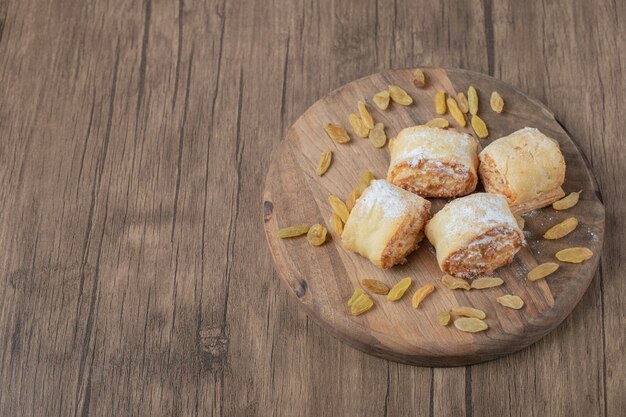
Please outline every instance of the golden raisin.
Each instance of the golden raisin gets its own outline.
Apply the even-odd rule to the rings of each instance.
[[[321,155],[320,160],[316,168],[316,173],[318,176],[322,176],[328,169],[331,163],[332,159],[332,151],[330,150],[325,150]]]
[[[426,123],[426,126],[436,128],[445,128],[449,127],[449,121],[443,118],[435,118],[433,119],[432,119]]]
[[[556,271],[559,267],[559,265],[555,263],[551,262],[547,262],[537,266],[528,272],[527,278],[531,281],[536,281],[540,279],[544,278]]]
[[[417,309],[422,301],[431,293],[435,290],[435,286],[431,284],[427,284],[419,288],[415,293],[412,298],[412,304],[413,308]]]
[[[426,84],[426,78],[424,72],[420,69],[418,68],[413,71],[413,81],[414,85],[418,88],[424,88]]]
[[[498,277],[480,277],[471,282],[471,289],[482,289],[491,288],[499,286],[503,284],[503,280]]]
[[[377,106],[378,107],[382,110],[386,110],[388,107],[390,100],[390,96],[389,91],[385,90],[377,93],[373,96],[373,100]]]
[[[449,97],[446,102],[447,102],[447,106],[450,113],[460,127],[465,127],[466,125],[466,120],[464,115],[459,108],[459,107],[455,99],[451,97]]]
[[[371,181],[375,179],[375,177],[373,173],[367,170],[363,170],[360,174],[360,186],[364,188],[366,188],[370,185]]]
[[[386,295],[389,293],[390,289],[386,284],[381,281],[373,279],[364,279],[360,281],[364,288],[375,294]]]
[[[470,290],[470,284],[466,280],[449,275],[445,274],[441,279],[442,284],[446,287],[450,289],[459,289]]]
[[[369,133],[369,139],[373,146],[377,148],[381,148],[384,147],[387,139],[384,129],[384,125],[381,123],[377,123],[374,127]]]
[[[351,315],[357,316],[366,312],[372,308],[374,304],[372,299],[365,293],[356,298],[351,306]]]
[[[319,224],[314,224],[316,225],[311,226],[307,234],[307,241],[313,246],[320,246],[326,241],[327,233],[327,229],[323,226]]]
[[[590,259],[593,255],[593,252],[587,248],[583,247],[574,247],[572,248],[565,249],[556,253],[556,257],[559,261],[571,263],[581,263],[586,260]]]
[[[479,138],[483,139],[488,137],[489,133],[486,125],[484,121],[477,115],[472,115],[471,118],[471,124],[474,131]]]
[[[327,123],[325,127],[326,132],[331,139],[337,143],[344,144],[350,141],[347,131],[340,125],[331,123]]]
[[[398,282],[397,284],[392,287],[390,291],[387,295],[387,299],[390,301],[396,301],[402,298],[407,289],[411,286],[412,282],[411,277],[406,277]]]
[[[486,315],[484,311],[470,307],[464,306],[459,307],[454,307],[451,309],[451,313],[460,316],[471,317],[481,319],[485,319]]]
[[[507,294],[499,297],[496,300],[497,302],[506,307],[517,310],[522,308],[524,306],[524,302],[523,301],[519,296]]]
[[[574,217],[571,217],[547,230],[543,236],[546,239],[552,240],[561,238],[569,234],[575,230],[578,224],[578,220]]]
[[[488,325],[483,321],[476,318],[471,318],[463,317],[454,321],[455,327],[460,330],[466,332],[474,333],[482,331],[488,329]]]
[[[437,314],[437,320],[440,325],[445,326],[449,325],[451,318],[449,312],[445,311],[439,311]]]
[[[283,239],[296,237],[304,235],[309,231],[309,226],[304,225],[300,226],[292,226],[280,229],[277,233],[279,238]]]
[[[356,135],[362,138],[367,138],[369,134],[369,130],[361,118],[357,114],[351,113],[348,118],[349,123]]]
[[[442,115],[446,113],[446,96],[445,91],[441,90],[436,93],[435,98],[435,110],[437,114]]]
[[[497,113],[502,113],[504,105],[504,101],[500,95],[497,91],[493,91],[490,98],[490,104],[493,111]]]
[[[399,87],[394,85],[388,85],[389,93],[392,100],[397,103],[404,106],[408,106],[413,103],[413,99],[408,95],[406,91]]]
[[[333,210],[341,219],[345,224],[347,220],[349,215],[349,212],[345,204],[342,200],[337,197],[333,195],[329,195],[328,200],[330,205]]]
[[[552,204],[553,208],[557,210],[565,210],[570,208],[574,206],[578,203],[580,194],[582,193],[582,190],[578,192],[572,192],[567,196],[557,201]]]
[[[476,89],[472,86],[470,86],[468,90],[468,95],[469,111],[472,115],[476,115],[478,111],[478,104],[479,102],[477,93]]]
[[[341,219],[337,214],[333,212],[331,216],[329,221],[331,229],[334,231],[337,236],[341,236],[343,231],[343,223]]]
[[[348,307],[351,307],[354,303],[357,298],[364,293],[362,289],[357,287],[354,291],[353,294],[350,298],[347,303]]]
[[[367,128],[372,129],[374,128],[374,121],[371,114],[368,110],[364,102],[360,100],[359,100],[357,104],[359,113],[364,124]]]

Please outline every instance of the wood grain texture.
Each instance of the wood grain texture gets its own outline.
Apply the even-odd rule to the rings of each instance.
[[[578,303],[596,272],[604,236],[604,208],[599,200],[596,183],[574,143],[547,108],[506,84],[479,73],[454,69],[424,68],[428,87],[419,89],[412,86],[412,69],[386,71],[359,79],[335,90],[311,106],[290,128],[285,139],[274,155],[266,179],[263,208],[266,234],[277,269],[284,282],[311,316],[333,334],[368,353],[411,364],[431,366],[460,366],[486,361],[522,349],[545,335],[560,323]],[[527,126],[534,127],[558,141],[567,164],[564,187],[569,191],[582,190],[582,198],[574,208],[559,212],[549,207],[527,213],[525,217],[526,240],[529,245],[517,254],[512,264],[498,269],[494,274],[506,281],[502,287],[479,291],[449,290],[438,281],[441,276],[433,247],[426,240],[419,244],[421,248],[409,256],[406,264],[383,271],[364,258],[343,249],[340,236],[331,233],[332,239],[321,247],[311,247],[304,238],[281,240],[277,235],[278,229],[293,225],[322,223],[332,230],[328,220],[333,211],[326,198],[332,194],[344,199],[359,182],[359,172],[368,168],[379,178],[385,178],[389,163],[389,148],[376,149],[369,141],[358,138],[349,127],[352,140],[346,144],[336,144],[325,134],[325,123],[346,124],[347,115],[355,111],[358,99],[366,101],[376,122],[382,122],[389,137],[395,137],[402,128],[424,123],[437,116],[434,107],[434,95],[441,90],[453,97],[471,85],[479,91],[480,115],[489,126],[490,137],[479,144],[484,147],[495,140]],[[375,308],[364,316],[350,316],[346,301],[364,278],[378,279],[391,287],[407,275],[414,283],[401,302],[390,303],[382,296],[373,295]],[[436,312],[458,306],[471,306],[487,312],[488,331],[472,335],[437,325]],[[559,270],[547,279],[532,283],[526,279],[527,272],[539,264],[556,260],[554,254],[563,248],[585,246],[597,255],[580,265],[561,264]],[[390,84],[397,85],[408,91],[415,101],[410,107],[393,103],[383,112],[372,103],[372,96]],[[579,220],[578,229],[563,239],[547,240],[542,237],[547,228],[573,216]],[[410,306],[410,297],[416,289],[434,283],[436,290],[417,311]],[[497,303],[496,298],[505,294],[519,295],[527,304],[519,312],[508,310]],[[333,153],[332,165],[322,178],[314,174],[321,152],[330,148]],[[494,113],[488,105],[491,91],[498,91],[506,100],[506,111],[501,114]],[[431,199],[433,215],[446,203],[446,199]],[[472,135],[471,127],[461,128],[447,112],[451,127]]]
[[[621,135],[626,127],[622,113],[626,3],[608,0],[432,2],[428,1],[180,0],[83,0],[0,0],[0,335],[0,416],[65,415],[247,415],[485,415],[620,416],[626,407],[626,365],[622,358],[626,346],[622,230],[626,229],[625,164]],[[600,270],[578,307],[555,331],[526,350],[486,364],[454,369],[419,368],[385,361],[350,348],[307,319],[275,277],[258,214],[263,179],[273,152],[295,119],[322,95],[352,80],[381,70],[417,66],[461,67],[495,76],[545,103],[569,131],[591,164],[607,209],[605,245]]]

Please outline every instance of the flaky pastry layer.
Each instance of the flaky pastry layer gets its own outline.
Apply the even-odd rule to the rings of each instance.
[[[474,137],[451,129],[447,130],[422,126],[415,126],[402,130],[394,140],[390,141],[390,164],[387,176],[387,180],[398,186],[425,197],[454,197],[468,194],[475,189],[477,182],[477,174],[478,160],[477,156],[478,144]]]
[[[524,128],[509,135],[496,140],[486,147],[479,155],[480,162],[479,175],[487,192],[501,194],[506,197],[509,205],[517,212],[521,212],[542,207],[548,205],[562,197],[561,186],[564,182],[566,166],[563,156],[556,141],[546,136],[537,129],[531,128]]]
[[[407,255],[413,251],[422,237],[420,233],[429,217],[430,202],[384,180],[374,180],[357,201],[348,218],[342,234],[342,241],[344,248],[367,257],[371,262],[380,267],[386,269],[396,264],[404,262]]]

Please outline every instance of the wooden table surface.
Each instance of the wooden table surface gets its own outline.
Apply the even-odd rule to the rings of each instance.
[[[626,88],[626,2],[611,0],[439,2],[429,1],[185,0],[173,1],[1,0],[0,15],[0,416],[109,416],[145,415],[166,416],[365,416],[620,416],[626,407],[626,281],[625,276],[626,182],[624,95]],[[344,345],[306,317],[276,277],[263,234],[261,188],[270,157],[292,122],[319,97],[350,80],[389,68],[416,66],[461,67],[490,74],[537,98],[553,110],[586,155],[599,184],[606,209],[606,239],[599,271],[578,307],[559,328],[530,348],[496,361],[464,368],[419,368],[376,359]]]

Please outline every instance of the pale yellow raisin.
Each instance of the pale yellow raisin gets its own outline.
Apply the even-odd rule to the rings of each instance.
[[[455,327],[460,330],[466,332],[474,333],[482,331],[488,329],[488,325],[483,321],[479,319],[475,318],[470,318],[464,317],[456,320],[454,322]]]
[[[343,231],[343,223],[341,219],[336,213],[332,213],[329,222],[331,229],[334,231],[337,236],[341,236]]]
[[[366,312],[372,308],[374,304],[373,300],[365,293],[363,293],[355,300],[351,306],[351,315],[357,316]]]
[[[469,113],[469,103],[467,99],[467,98],[463,92],[459,92],[457,95],[457,100],[460,110],[465,114]]]
[[[470,284],[466,280],[449,275],[445,274],[441,279],[442,284],[446,287],[450,289],[459,289],[470,290]]]
[[[445,128],[449,127],[449,121],[443,118],[435,118],[430,120],[426,123],[426,127],[427,126],[435,128]]]
[[[363,170],[360,174],[359,180],[360,182],[360,186],[364,188],[366,188],[370,185],[371,181],[375,179],[375,177],[373,173],[367,170]]]
[[[347,304],[348,307],[351,307],[354,303],[357,298],[363,294],[364,294],[363,290],[360,288],[356,288],[353,293],[353,294],[348,301]]]
[[[292,226],[284,228],[278,230],[277,234],[279,238],[283,239],[296,237],[304,235],[309,231],[309,226],[305,225],[299,226]]]
[[[497,91],[493,91],[490,98],[490,104],[493,111],[497,113],[502,113],[504,105],[504,101],[500,95]]]
[[[316,168],[316,173],[318,176],[322,176],[328,169],[331,163],[332,159],[332,151],[330,150],[325,150],[321,155],[320,159]]]
[[[471,289],[482,289],[491,288],[499,286],[503,284],[503,280],[498,277],[480,277],[471,282]]]
[[[328,200],[330,205],[335,213],[340,217],[344,224],[346,223],[349,215],[349,212],[344,202],[336,196],[332,195],[329,195]]]
[[[371,114],[368,110],[364,102],[360,100],[357,103],[359,113],[363,122],[367,128],[372,129],[374,128],[374,121]]]
[[[559,265],[555,263],[551,262],[547,262],[539,265],[528,272],[527,278],[531,281],[536,281],[540,279],[544,278],[556,271],[559,267]]]
[[[410,277],[406,277],[393,286],[390,291],[387,295],[387,299],[390,301],[396,301],[402,298],[404,294],[411,285],[412,281]]]
[[[421,69],[418,68],[413,71],[413,81],[414,85],[418,88],[424,88],[426,84],[426,77],[424,73]]]
[[[344,144],[350,141],[350,137],[348,135],[347,131],[340,125],[331,123],[327,123],[325,127],[326,132],[331,139],[337,143]]]
[[[519,296],[507,294],[508,295],[504,295],[497,298],[496,301],[502,305],[509,308],[518,310],[522,308],[524,306],[524,302],[523,301]]]
[[[580,194],[582,193],[582,190],[578,192],[572,192],[567,196],[557,201],[552,204],[553,208],[557,210],[565,210],[575,206],[578,203]]]
[[[361,118],[353,113],[349,115],[348,120],[353,130],[356,135],[362,138],[367,138],[369,134],[369,130]]]
[[[351,212],[356,203],[356,201],[361,195],[363,190],[364,189],[360,186],[352,190],[349,194],[347,198],[345,203],[347,208],[349,212]]]
[[[517,223],[520,229],[523,229],[525,225],[525,220],[521,215],[515,214],[514,216]]]
[[[369,139],[372,145],[377,148],[381,148],[385,146],[387,138],[384,129],[384,125],[381,123],[377,123],[374,127],[369,133]]]
[[[413,103],[413,99],[408,95],[406,91],[399,87],[394,85],[388,85],[389,92],[391,99],[396,103],[404,106],[408,106]]]
[[[420,303],[430,294],[435,290],[435,286],[431,284],[427,284],[419,288],[415,293],[412,298],[412,307],[416,309],[419,308]]]
[[[439,311],[437,314],[437,320],[440,325],[444,326],[448,326],[451,320],[451,317],[448,311]]]
[[[472,86],[470,86],[468,90],[468,95],[469,111],[472,115],[476,115],[478,111],[478,103],[479,103],[476,89]]]
[[[373,100],[376,105],[382,110],[386,110],[388,107],[390,100],[390,96],[389,91],[385,90],[377,93],[373,96]]]
[[[365,289],[373,293],[382,295],[386,295],[389,293],[390,289],[386,284],[381,281],[373,279],[361,279],[361,283]]]
[[[441,90],[436,93],[435,98],[435,109],[436,113],[442,115],[446,113],[446,96],[445,91]]]
[[[572,263],[581,263],[586,260],[590,259],[593,255],[593,252],[587,248],[583,247],[574,247],[562,250],[556,253],[556,257],[559,261],[563,262]]]
[[[486,315],[483,311],[475,308],[464,306],[459,307],[454,307],[449,311],[453,314],[459,316],[471,317],[481,319],[485,319]]]
[[[575,230],[578,224],[578,220],[574,217],[571,217],[560,223],[552,227],[544,233],[543,237],[550,240],[559,239],[569,234]]]
[[[484,121],[477,115],[472,115],[471,118],[471,124],[474,131],[479,138],[483,139],[488,137],[489,135],[488,129]]]
[[[466,125],[466,120],[464,115],[459,108],[459,107],[455,99],[451,97],[449,97],[446,102],[447,102],[447,106],[450,113],[460,127],[465,127]]]
[[[320,246],[326,241],[327,233],[327,229],[323,226],[319,224],[314,224],[316,225],[311,226],[307,234],[307,241],[313,246]]]

